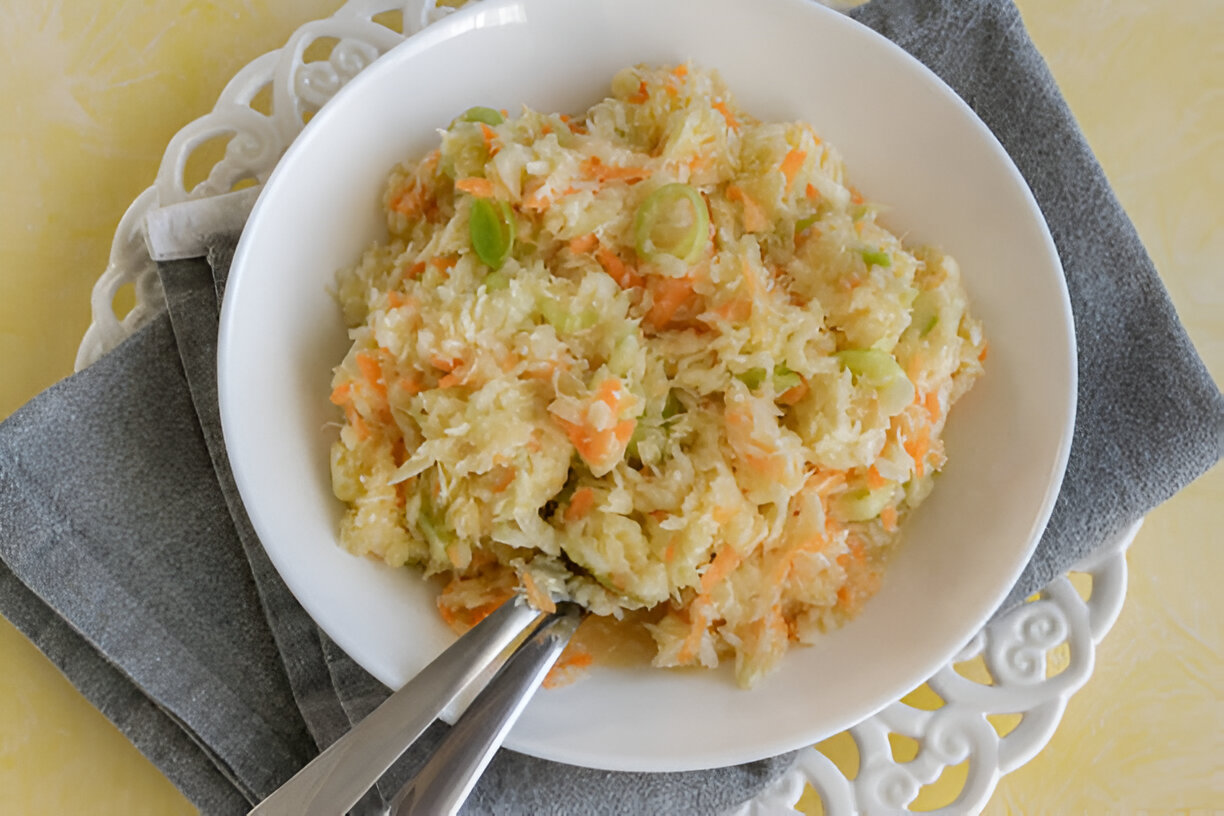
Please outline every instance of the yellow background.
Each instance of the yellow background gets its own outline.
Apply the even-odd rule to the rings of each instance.
[[[67,373],[87,322],[90,287],[106,264],[112,234],[128,203],[152,181],[166,143],[179,128],[208,111],[228,78],[255,56],[282,45],[298,24],[334,12],[338,0],[163,0],[159,3],[0,0],[0,179],[0,418]],[[1129,555],[1130,591],[1122,616],[1099,652],[1095,676],[1072,701],[1053,741],[1034,761],[1002,781],[986,813],[1172,813],[1224,811],[1224,600],[1217,586],[1224,566],[1220,527],[1224,521],[1224,468],[1217,468],[1151,515]],[[1210,0],[1020,0],[1023,16],[1161,272],[1183,319],[1218,383],[1224,370],[1224,2]],[[190,804],[10,625],[0,618],[0,814],[191,814]]]

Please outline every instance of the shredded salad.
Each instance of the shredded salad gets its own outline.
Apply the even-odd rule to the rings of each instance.
[[[345,414],[331,458],[334,493],[348,505],[340,536],[347,549],[443,577],[438,609],[457,628],[470,626],[518,590],[540,609],[570,599],[605,617],[643,609],[660,667],[707,666],[731,659],[739,685],[750,687],[774,668],[792,642],[808,643],[852,617],[877,588],[906,515],[926,497],[945,458],[941,435],[949,409],[982,371],[987,349],[981,326],[970,316],[956,261],[932,247],[908,247],[876,220],[880,210],[849,184],[839,155],[809,124],[759,122],[738,107],[717,74],[685,65],[627,68],[612,79],[611,95],[579,116],[471,108],[447,126],[438,149],[392,170],[383,197],[389,234],[338,277],[338,292],[353,344],[334,372],[332,400]]]

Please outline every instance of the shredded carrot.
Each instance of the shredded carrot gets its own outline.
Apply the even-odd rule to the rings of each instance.
[[[743,322],[751,315],[752,307],[751,301],[745,298],[735,298],[714,309],[714,312],[730,322]]]
[[[868,470],[866,474],[866,480],[869,487],[875,489],[885,486],[888,482],[879,472],[874,464]]]
[[[732,184],[726,188],[726,197],[733,201],[737,200],[741,202],[743,210],[743,221],[745,230],[749,232],[759,232],[765,230],[768,225],[768,220],[760,204],[750,196],[740,187],[740,186]]]
[[[388,305],[392,308],[397,308],[404,305],[408,302],[405,296],[396,290],[387,291],[387,297]]]
[[[399,213],[408,216],[416,215],[423,210],[426,198],[425,192],[414,181],[390,201],[390,208]]]
[[[381,367],[377,359],[367,352],[360,352],[356,355],[355,360],[363,377],[377,395],[386,398],[386,388]]]
[[[512,596],[512,592],[505,590],[499,590],[489,602],[473,608],[455,607],[448,603],[448,591],[462,579],[455,578],[439,596],[436,603],[440,616],[455,631],[462,632],[473,627],[496,610],[507,600]]]
[[[551,668],[542,684],[545,688],[553,689],[567,685],[575,681],[584,671],[592,665],[594,659],[590,652],[580,648],[575,644],[571,644],[562,653],[559,659]]]
[[[370,434],[368,427],[356,409],[352,402],[348,402],[344,406],[347,421],[357,434],[359,440],[367,439]]]
[[[480,198],[492,198],[495,194],[495,188],[491,181],[487,179],[479,177],[467,177],[456,181],[454,185],[456,189],[470,194]]]
[[[644,279],[628,266],[606,246],[601,246],[596,254],[597,260],[608,274],[624,289],[643,286]]]
[[[664,87],[665,92],[672,97],[677,97],[679,92],[675,85],[670,82],[668,82]]]
[[[551,614],[556,611],[556,604],[549,595],[542,591],[528,572],[522,571],[519,576],[528,600],[532,606],[542,612]]]
[[[605,164],[597,157],[593,156],[581,162],[580,169],[584,176],[603,182],[620,180],[633,183],[649,177],[652,172],[647,168],[636,166],[625,167]]]
[[[674,543],[669,543],[665,549],[663,556],[664,563],[670,563],[674,560],[675,552],[675,547]]]
[[[681,306],[693,299],[694,295],[692,277],[687,276],[679,278],[663,277],[657,279],[652,289],[653,303],[646,317],[647,322],[657,330],[663,329],[672,319]]]
[[[457,255],[452,255],[448,256],[440,256],[432,258],[428,263],[440,271],[445,271],[455,266],[459,260]]]
[[[426,269],[426,263],[422,261],[418,261],[407,270],[406,275],[409,279],[414,279],[420,276]]]
[[[444,389],[453,387],[460,384],[462,377],[456,372],[452,371],[439,379],[437,388]]]
[[[984,362],[987,358],[989,350],[989,343],[984,343],[981,351],[978,356],[979,362]]]
[[[423,390],[419,377],[415,373],[399,379],[399,386],[407,392],[409,396],[415,395]]]
[[[733,130],[739,130],[739,125],[735,116],[729,109],[725,102],[721,99],[712,103],[712,107],[720,112],[724,118],[728,126]]]
[[[588,487],[584,487],[575,492],[565,512],[565,520],[569,522],[581,520],[589,514],[594,505],[594,490]]]
[[[805,194],[808,199],[814,202],[818,202],[821,198],[821,195],[818,189],[812,184],[808,183],[805,189]]]
[[[436,355],[431,358],[430,362],[433,367],[445,372],[452,372],[462,362],[457,359],[450,359],[441,357]]]
[[[701,578],[701,590],[703,594],[708,594],[738,566],[741,560],[738,551],[729,545],[724,545],[718,552]]]
[[[846,477],[845,472],[833,470],[816,470],[807,480],[807,488],[815,491],[818,496],[827,496],[835,489],[845,483]]]
[[[684,78],[688,73],[688,67],[684,64],[678,64],[672,71],[673,75],[679,78]]]
[[[742,258],[742,273],[749,293],[754,297],[760,293],[762,287],[747,257]]]
[[[777,401],[784,405],[792,406],[798,403],[809,392],[809,384],[804,380],[800,384],[789,389],[778,396]]]
[[[341,406],[349,401],[352,383],[351,382],[345,382],[335,387],[329,398],[334,405]]]
[[[801,168],[806,157],[806,152],[798,149],[792,149],[786,155],[780,165],[780,169],[786,178],[786,190],[789,191],[793,185],[795,177],[798,172]]]
[[[589,464],[603,462],[609,457],[622,455],[636,427],[636,419],[621,419],[611,429],[597,429],[585,422],[574,423],[555,416],[555,421],[566,433],[571,443],[582,458]],[[588,406],[597,402],[603,402],[615,417],[622,413],[627,394],[618,378],[608,378],[602,382],[597,393],[592,397]]]
[[[849,189],[851,193],[851,202],[856,205],[862,205],[865,200],[859,190],[852,186]]]
[[[704,596],[700,596],[690,605],[690,629],[677,654],[677,661],[682,664],[691,662],[697,654],[702,638],[706,630],[708,622],[705,609],[710,601]]]
[[[572,239],[568,244],[570,251],[576,254],[584,254],[589,252],[599,244],[598,239],[594,233],[589,234]]]
[[[932,391],[926,394],[924,401],[924,406],[933,421],[941,415],[942,411],[940,404],[938,391]]]
[[[495,156],[501,147],[495,143],[497,136],[496,132],[489,126],[484,123],[480,123],[480,126],[484,143],[489,153],[490,157]]]
[[[898,514],[896,508],[892,506],[886,506],[880,513],[880,518],[884,528],[888,532],[896,531]]]
[[[635,104],[640,104],[646,102],[648,98],[647,84],[646,84],[645,80],[641,80],[637,91],[634,95],[629,97],[628,101]]]
[[[930,447],[930,425],[923,425],[915,437],[906,441],[903,447],[914,461],[915,475],[920,477],[924,475],[924,459]]]

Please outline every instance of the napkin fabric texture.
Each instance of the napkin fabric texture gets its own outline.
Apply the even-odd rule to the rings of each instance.
[[[168,308],[95,365],[47,390],[0,425],[0,609],[206,814],[242,814],[380,703],[390,693],[319,632],[278,577],[254,535],[230,476],[217,417],[215,371],[217,311],[234,244],[219,236],[206,259],[172,261],[160,266]],[[1224,400],[1194,351],[1130,222],[1115,199],[1010,0],[875,0],[852,14],[918,57],[950,84],[994,131],[1031,186],[1053,233],[1068,278],[1079,346],[1079,412],[1067,475],[1049,528],[1008,604],[1024,598],[1209,468],[1224,454]],[[737,767],[682,774],[619,774],[542,761],[504,750],[497,755],[463,812],[471,814],[715,814],[750,798],[790,766],[790,755]],[[371,814],[424,759],[448,728],[438,723],[354,812]]]

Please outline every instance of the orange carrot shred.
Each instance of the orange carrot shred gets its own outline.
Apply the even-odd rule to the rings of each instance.
[[[786,178],[786,187],[788,192],[793,185],[794,181],[796,175],[801,168],[803,163],[806,158],[806,152],[798,149],[792,149],[786,155],[780,165],[780,169]]]
[[[739,125],[735,116],[729,109],[725,102],[721,99],[712,103],[712,107],[720,112],[723,116],[729,128],[733,130],[739,130]]]
[[[380,364],[373,356],[366,352],[358,352],[355,359],[362,376],[378,395],[385,396],[386,389]]]
[[[682,305],[694,297],[693,282],[689,276],[678,278],[661,278],[653,289],[653,304],[645,318],[655,330],[663,329],[671,320]]]
[[[897,511],[895,507],[887,506],[880,513],[880,518],[885,530],[889,532],[895,531],[897,524]]]
[[[576,490],[565,512],[565,520],[569,522],[577,521],[586,517],[594,506],[594,490],[588,487]]]
[[[927,411],[933,420],[937,418],[941,415],[942,411],[939,400],[939,396],[937,391],[932,391],[926,394],[924,401],[924,405]]]
[[[687,65],[683,64],[679,64],[674,68],[672,72],[676,77],[681,78],[687,76],[688,72]]]
[[[803,380],[800,384],[789,389],[778,396],[777,402],[785,405],[792,406],[798,403],[809,392],[809,386],[807,382]]]
[[[726,578],[740,563],[740,555],[731,545],[724,545],[718,552],[701,578],[701,589],[703,594],[709,594],[716,585]]]
[[[644,282],[643,278],[630,268],[606,246],[601,246],[596,254],[597,259],[606,272],[624,289],[641,286]]]
[[[882,487],[887,484],[887,480],[882,477],[875,465],[873,465],[867,470],[866,479],[867,483],[870,488],[874,489]]]
[[[341,406],[348,402],[351,390],[351,382],[345,382],[335,387],[331,394],[329,399],[334,405]]]
[[[465,192],[480,198],[492,198],[495,194],[495,189],[493,183],[487,179],[478,177],[467,177],[456,181],[454,186],[458,190]]]
[[[628,98],[628,101],[635,104],[640,104],[646,102],[648,98],[647,83],[643,80],[641,80],[637,92],[632,96]]]
[[[739,186],[733,184],[726,187],[726,197],[730,200],[737,200],[741,202],[743,209],[743,220],[745,230],[749,232],[758,232],[763,230],[768,226],[768,221],[761,206]]]
[[[981,351],[978,356],[979,362],[984,362],[987,358],[989,350],[989,343],[984,343]]]
[[[497,135],[495,131],[493,131],[491,127],[484,123],[480,123],[484,143],[489,153],[490,157],[496,155],[500,148],[495,142]]]
[[[593,232],[589,234],[572,239],[568,245],[571,252],[575,254],[584,254],[589,252],[598,245],[598,239]]]

